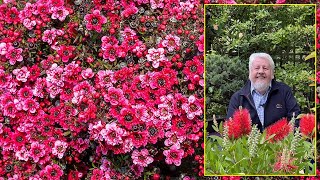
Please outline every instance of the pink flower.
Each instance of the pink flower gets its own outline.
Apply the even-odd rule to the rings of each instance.
[[[65,142],[58,140],[56,142],[55,140],[54,147],[52,149],[52,153],[53,155],[57,155],[59,159],[63,159],[61,158],[63,157],[66,150],[68,146],[69,145]]]
[[[12,7],[5,12],[2,13],[6,15],[5,16],[6,18],[4,19],[7,23],[12,24],[10,23],[16,24],[20,22],[19,13],[18,9],[16,7]]]
[[[174,145],[172,146],[171,146],[169,150],[164,150],[163,153],[166,157],[165,162],[168,164],[173,164],[177,166],[180,166],[181,164],[181,160],[184,154],[184,151],[179,148],[178,146]]]
[[[94,73],[93,73],[91,68],[86,68],[88,69],[82,70],[81,75],[84,79],[89,79],[93,77],[94,75]]]
[[[45,30],[43,33],[42,40],[43,42],[47,42],[50,46],[52,44],[57,35],[56,33],[56,29],[52,28],[54,29],[49,30]]]
[[[99,71],[98,72],[96,78],[97,79],[96,83],[100,85],[102,87],[108,88],[112,86],[113,86],[113,84],[117,82],[114,77],[114,72],[110,70],[101,70]]]
[[[128,27],[125,27],[123,31],[120,31],[120,33],[123,38],[127,38],[136,36],[136,32]]]
[[[9,47],[10,47],[10,45],[6,43],[2,42],[0,44],[0,55],[6,55],[7,52]]]
[[[4,116],[8,116],[14,118],[16,115],[17,110],[14,103],[12,102],[10,103],[9,103],[5,105],[4,104],[3,110],[3,114]]]
[[[13,65],[17,62],[15,61],[21,62],[23,60],[23,56],[21,55],[22,53],[22,49],[20,48],[15,48],[12,46],[11,45],[8,49],[7,53],[6,54],[6,58],[9,59],[10,64]]]
[[[54,180],[58,180],[62,177],[63,173],[63,171],[59,165],[55,164],[51,165],[47,165],[44,170],[44,172],[40,173],[40,176],[45,174],[48,179]]]
[[[119,47],[116,43],[115,45],[108,44],[106,45],[103,47],[102,46],[103,53],[103,57],[104,59],[108,59],[109,61],[114,62],[116,59],[116,57],[120,57],[118,53],[119,49]]]
[[[40,142],[32,142],[31,147],[30,151],[29,149],[29,153],[30,157],[34,160],[33,161],[37,163],[41,157],[45,156],[46,152],[45,149],[45,145],[41,144],[38,143]]]
[[[138,119],[135,116],[135,114],[134,109],[130,108],[122,108],[120,112],[120,116],[118,118],[118,122],[129,130],[131,130],[133,126],[138,124],[139,123]]]
[[[180,38],[178,36],[174,36],[170,34],[168,35],[166,35],[165,40],[163,40],[161,44],[162,44],[162,46],[167,48],[169,52],[171,52],[175,50],[176,48],[180,46]]]
[[[151,7],[152,9],[163,8],[164,6],[164,0],[150,0]]]
[[[23,103],[23,110],[27,111],[31,113],[35,113],[36,111],[39,107],[39,103],[37,102],[33,99],[29,98],[30,99],[26,99]]]
[[[85,15],[84,19],[86,20],[86,28],[89,30],[93,30],[99,32],[101,32],[102,28],[102,25],[106,23],[107,21],[106,17],[105,17],[102,15],[101,15],[99,10],[95,10],[94,9],[93,14],[89,14]]]
[[[54,19],[59,19],[60,21],[64,21],[67,15],[69,15],[69,11],[63,6],[59,6],[61,7],[52,7],[51,9],[52,13],[51,18]]]
[[[151,48],[148,50],[148,54],[146,55],[147,59],[147,60],[152,62],[152,66],[155,68],[158,68],[160,64],[160,62],[164,62],[169,60],[165,57],[164,53],[164,49],[162,48],[154,49],[156,48]]]
[[[68,62],[70,58],[73,58],[74,56],[73,52],[75,49],[75,47],[71,46],[67,46],[64,45],[60,46],[57,52],[62,59],[63,62]]]
[[[184,103],[182,106],[182,108],[187,114],[187,118],[190,119],[194,119],[194,118],[197,114],[198,116],[202,115],[202,109],[199,101],[192,95],[188,98],[188,103]]]
[[[160,118],[160,119],[164,121],[169,120],[171,120],[172,116],[171,109],[168,105],[163,104],[159,104],[158,107],[158,108],[154,113],[155,116]]]
[[[182,135],[183,136],[179,136],[178,133],[179,132],[167,131],[165,134],[166,140],[164,142],[165,146],[180,146],[181,142],[182,144],[183,142],[186,138],[186,137]]]
[[[26,28],[30,30],[33,29],[34,26],[36,26],[36,21],[28,19],[29,18],[27,18],[23,20],[23,24]]]
[[[32,98],[33,94],[32,89],[29,87],[27,86],[22,88],[18,91],[18,95],[19,99],[23,100],[25,99]]]
[[[150,156],[149,155],[149,151],[147,149],[143,149],[139,152],[138,150],[134,150],[131,156],[132,160],[133,158],[133,163],[141,166],[146,167],[153,162],[153,158]]]
[[[16,75],[16,79],[19,81],[26,82],[28,77],[30,76],[30,72],[28,71],[27,67],[23,66],[25,67],[23,67],[20,69],[15,69],[13,70],[13,74]]]
[[[127,134],[125,130],[119,127],[118,126],[114,121],[113,123],[107,124],[106,125],[104,129],[100,132],[102,136],[108,145],[112,145],[113,146],[123,143],[123,136],[125,136]]]
[[[121,12],[121,16],[125,17],[126,18],[127,18],[132,15],[137,13],[138,12],[138,8],[137,7],[133,5],[128,5],[130,6],[126,6],[124,10]]]
[[[109,87],[108,89],[108,93],[104,96],[104,100],[107,102],[110,102],[110,104],[115,106],[121,104],[125,103],[126,101],[126,100],[123,94],[123,91],[120,89],[112,87]]]
[[[204,35],[202,35],[198,38],[200,39],[196,42],[196,44],[198,47],[198,51],[200,52],[204,52]]]

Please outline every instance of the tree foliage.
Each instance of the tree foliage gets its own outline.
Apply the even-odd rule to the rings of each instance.
[[[206,50],[213,50],[220,54],[236,55],[247,58],[252,53],[258,51],[263,51],[272,54],[277,54],[282,51],[290,51],[291,47],[296,47],[297,52],[311,52],[314,48],[314,26],[315,22],[314,17],[314,6],[265,6],[258,5],[256,6],[206,6]]]
[[[248,77],[248,64],[241,61],[239,57],[230,58],[226,56],[222,56],[211,53],[213,54],[206,54],[206,112],[207,116],[212,117],[213,114],[218,115],[226,115],[227,108],[230,98],[234,92],[242,87]]]

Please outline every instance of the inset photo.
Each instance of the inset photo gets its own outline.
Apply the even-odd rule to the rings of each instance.
[[[316,95],[315,68],[316,51],[315,47],[316,37],[315,17],[316,5],[205,5],[205,134],[204,141],[205,147],[204,161],[205,176],[316,176],[316,120],[315,103]]]

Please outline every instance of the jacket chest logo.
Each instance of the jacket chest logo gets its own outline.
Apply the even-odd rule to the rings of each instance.
[[[276,108],[279,109],[283,108],[282,107],[282,104],[276,104]]]

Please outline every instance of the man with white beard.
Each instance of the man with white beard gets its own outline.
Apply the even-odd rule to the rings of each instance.
[[[295,98],[294,97],[290,87],[283,83],[274,80],[274,69],[275,67],[274,62],[269,54],[265,53],[253,53],[249,59],[249,79],[244,87],[238,91],[232,96],[228,107],[227,118],[228,120],[233,115],[235,110],[239,109],[239,105],[249,110],[251,119],[253,124],[257,124],[260,131],[284,117],[291,119],[294,113],[295,117],[301,113],[300,109]]]

